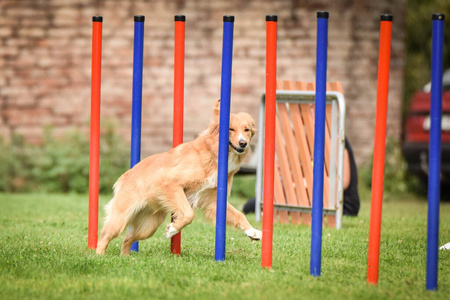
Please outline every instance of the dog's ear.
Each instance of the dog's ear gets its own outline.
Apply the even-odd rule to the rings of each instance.
[[[252,119],[251,125],[251,129],[252,137],[255,136],[255,135],[257,131],[257,129],[253,120]]]
[[[255,136],[256,132],[257,134],[257,129],[254,125],[255,124],[252,124],[253,126],[251,128],[252,137]]]
[[[220,110],[220,99],[217,99],[215,102],[214,108],[213,111],[214,121],[215,121],[219,122]]]
[[[250,114],[243,112],[239,114],[241,115],[245,118],[247,122],[247,125],[248,127],[249,125],[252,136],[252,137],[256,134],[257,130],[254,119],[252,117]]]

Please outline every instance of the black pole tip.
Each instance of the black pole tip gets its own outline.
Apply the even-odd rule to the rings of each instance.
[[[389,14],[381,14],[380,17],[380,21],[388,21],[392,22],[393,20],[393,15]]]
[[[276,16],[278,15],[266,15],[266,21],[270,21],[277,22],[278,17]]]
[[[185,22],[186,20],[186,16],[184,15],[175,15],[174,20],[174,21],[178,21]]]
[[[223,16],[223,22],[234,22],[235,17],[230,15],[227,15]]]
[[[145,16],[141,15],[135,15],[134,18],[134,22],[145,22]]]
[[[328,19],[329,17],[329,13],[326,11],[318,11],[317,14],[317,18],[324,18]]]
[[[101,16],[93,16],[92,19],[93,22],[102,22],[103,21],[103,17]]]
[[[432,20],[440,20],[444,21],[445,19],[445,14],[441,13],[436,13],[432,15]]]

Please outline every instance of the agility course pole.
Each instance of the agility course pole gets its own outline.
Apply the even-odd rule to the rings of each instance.
[[[387,113],[388,97],[391,36],[393,16],[389,14],[384,14],[380,16],[380,31],[379,50],[378,73],[377,93],[376,114],[372,178],[371,212],[370,221],[368,252],[367,283],[377,284],[378,280],[379,261],[380,239],[383,189],[384,179],[385,149]]]
[[[100,132],[100,109],[101,87],[101,61],[102,39],[102,16],[94,16],[92,19],[93,24],[92,39],[92,58],[91,81],[91,110],[90,133],[90,153],[89,176],[89,212],[88,235],[88,248],[93,249],[97,249],[98,229],[98,209],[99,187],[99,154]]]
[[[234,16],[227,15],[223,17],[223,40],[222,63],[221,85],[220,104],[219,144],[218,163],[217,194],[216,229],[215,252],[215,261],[225,261],[226,218],[227,204],[228,159],[229,139],[229,127],[231,95],[232,62],[233,48]]]
[[[323,211],[323,188],[324,166],[325,119],[326,109],[326,89],[327,67],[328,24],[329,13],[325,11],[319,11],[317,14],[317,30],[316,75],[315,108],[314,143],[313,174],[313,188],[311,236],[311,247],[310,270],[310,275],[317,277],[321,274],[322,231]]]
[[[272,265],[273,228],[273,209],[274,187],[275,139],[276,107],[276,72],[277,28],[277,15],[266,15],[266,81],[265,90],[265,126],[264,149],[264,163],[263,196],[263,220],[261,266],[270,269]]]
[[[144,26],[145,16],[139,15],[134,16],[134,45],[133,68],[133,77],[132,100],[131,148],[130,157],[130,168],[133,168],[136,164],[140,162],[141,154],[141,130],[142,108],[142,85],[143,63]],[[137,241],[132,244],[131,251],[139,251],[139,243]]]
[[[184,100],[184,70],[185,48],[185,23],[186,17],[183,15],[177,15],[174,17],[175,25],[174,52],[174,97],[173,120],[173,148],[183,143],[183,122]],[[171,254],[181,255],[181,231],[171,238]],[[172,216],[172,222],[175,220]]]
[[[432,19],[432,50],[431,73],[431,97],[430,120],[429,155],[428,195],[428,215],[427,250],[426,279],[426,290],[437,290],[438,282],[438,263],[439,229],[439,212],[440,190],[440,170],[441,148],[441,129],[442,107],[443,46],[444,44],[444,26],[445,14],[433,14]]]

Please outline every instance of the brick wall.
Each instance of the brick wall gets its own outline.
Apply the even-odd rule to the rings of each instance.
[[[328,81],[342,81],[347,102],[347,132],[356,153],[358,164],[368,159],[372,151],[375,111],[378,47],[379,13],[394,13],[388,121],[388,134],[399,138],[404,54],[405,0],[398,1],[342,0],[331,1],[319,0],[221,0],[171,1],[155,0],[151,1],[25,0],[18,1],[2,0],[0,6],[0,135],[8,139],[14,132],[23,135],[32,142],[40,142],[45,125],[52,125],[58,135],[75,126],[88,132],[90,104],[91,32],[93,15],[103,15],[102,101],[101,108],[102,122],[113,121],[124,138],[129,141],[131,106],[133,39],[133,15],[140,14],[147,16],[145,27],[142,142],[144,156],[169,149],[171,145],[172,124],[173,70],[173,15],[186,14],[185,115],[185,142],[192,139],[210,122],[212,102],[220,96],[222,16],[226,14],[236,15],[235,24],[232,93],[232,111],[249,111],[257,120],[259,99],[264,89],[265,71],[265,14],[278,14],[278,78],[308,81],[315,81],[315,67],[316,10],[326,10],[330,12],[329,26]]]

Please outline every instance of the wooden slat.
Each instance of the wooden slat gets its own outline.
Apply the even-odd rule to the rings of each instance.
[[[304,187],[305,189],[300,196],[301,205],[308,206],[312,206],[312,187],[313,183],[312,176],[312,157],[307,137],[305,124],[302,118],[302,107],[305,114],[309,119],[310,105],[308,104],[299,104],[291,103],[289,106],[289,110],[294,133],[292,136],[292,128],[289,122],[289,126],[291,129],[292,142],[297,149],[298,154],[295,156],[300,158],[301,165],[301,169],[303,176],[300,180],[302,188]],[[296,90],[296,84],[292,81],[284,81],[284,89],[289,90]],[[311,225],[311,213],[302,215],[303,221],[306,225]],[[300,87],[306,88],[306,83],[299,83]],[[309,122],[310,129],[313,123]]]
[[[295,143],[294,135],[292,130],[291,123],[287,108],[285,103],[278,103],[277,105],[282,134],[283,134],[285,142],[286,151],[289,163],[288,167],[290,168],[294,181],[295,187],[296,201],[296,205],[300,205],[304,206],[309,205],[308,197],[306,192],[306,188],[303,174],[301,168],[297,147]],[[308,224],[310,223],[311,215],[307,213],[300,213],[303,222]]]
[[[292,103],[289,106],[291,116],[291,120],[294,127],[294,133],[299,154],[302,169],[304,177],[306,180],[306,184],[308,196],[308,205],[311,206],[312,196],[312,158],[307,139],[305,130],[305,126],[302,119],[301,114],[300,105]],[[291,81],[287,81],[284,85],[285,88],[289,90],[295,90],[295,84]]]
[[[286,198],[286,202],[291,205],[297,205],[297,203],[291,171],[289,167],[289,164],[286,151],[286,146],[283,141],[283,136],[281,131],[280,124],[278,117],[277,116],[276,125],[276,130],[275,149],[277,157],[282,178],[282,183],[283,189],[285,193]],[[292,223],[297,224],[301,224],[301,218],[299,212],[291,212],[290,215],[291,215]]]
[[[274,203],[287,204],[287,197],[285,196],[282,184],[282,179],[279,172],[279,162],[276,151],[275,154],[275,165],[274,176],[276,179],[274,188],[275,190],[275,194]],[[289,223],[289,212],[287,211],[281,211],[275,210],[274,215],[275,213],[277,218],[278,217],[279,222],[284,223]],[[282,86],[281,81],[277,80],[276,85],[276,89],[278,90],[282,89]],[[274,221],[278,220],[274,217]]]
[[[286,198],[284,194],[281,181],[281,177],[279,171],[278,164],[276,161],[274,169],[274,203],[278,203],[287,204],[286,202]],[[289,216],[287,211],[283,211],[275,210],[274,213],[274,222],[276,222],[278,218],[280,223],[289,223]]]
[[[312,105],[310,104],[300,104],[300,109],[303,121],[305,128],[308,145],[311,155],[311,159],[312,159],[314,152],[314,120],[312,110]],[[304,82],[296,82],[296,89],[299,90],[309,90],[308,87],[310,85]]]
[[[342,83],[340,82],[333,82],[329,83],[331,84],[331,90],[339,92],[339,93],[343,93]]]
[[[299,152],[300,159],[303,172],[306,182],[308,202],[308,205],[311,206],[312,196],[312,183],[313,181],[312,176],[313,170],[310,151],[309,150],[303,122],[301,118],[300,108],[299,108],[298,104],[290,104],[289,108],[291,113],[292,122],[294,127],[294,132],[297,145]]]

